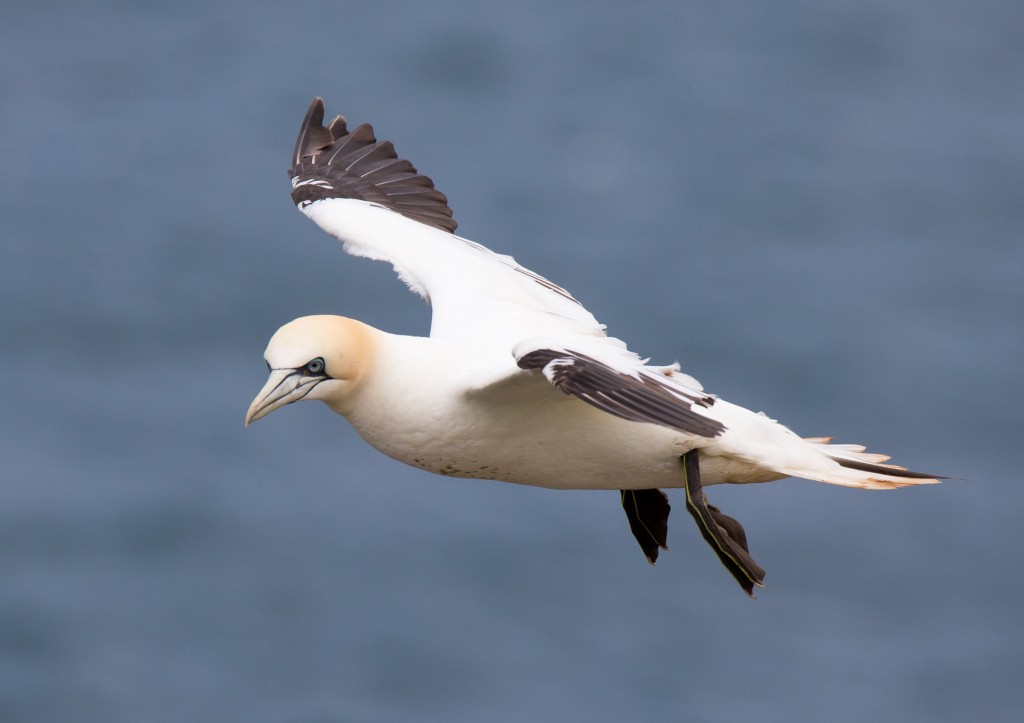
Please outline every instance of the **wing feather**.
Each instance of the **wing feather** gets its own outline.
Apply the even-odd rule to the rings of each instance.
[[[444,194],[436,189],[431,179],[418,173],[410,161],[399,159],[392,144],[388,141],[378,142],[370,125],[362,124],[350,132],[343,116],[337,116],[328,127],[323,127],[324,107],[321,97],[311,103],[299,132],[289,173],[293,183],[292,198],[300,208],[316,201],[331,198],[358,199],[376,203],[418,221],[448,232],[454,231],[457,226]]]
[[[457,226],[444,194],[436,189],[431,179],[419,173],[409,161],[399,158],[390,141],[378,141],[367,123],[349,131],[345,119],[339,115],[325,128],[323,100],[314,99],[300,128],[289,172],[293,184],[292,198],[302,212],[343,243],[348,253],[392,263],[401,279],[430,302],[433,308],[432,337],[470,337],[495,351],[499,349],[513,370],[509,349],[521,339],[542,336],[571,336],[604,337],[604,327],[566,290],[518,264],[512,257],[495,253],[483,246],[452,234]]]
[[[725,431],[724,424],[699,413],[695,408],[713,406],[714,397],[675,380],[664,371],[647,367],[638,359],[633,370],[620,369],[580,352],[556,348],[537,348],[526,350],[529,344],[517,348],[517,364],[522,369],[539,369],[555,387],[615,416],[632,421],[658,424],[684,433],[713,438]]]

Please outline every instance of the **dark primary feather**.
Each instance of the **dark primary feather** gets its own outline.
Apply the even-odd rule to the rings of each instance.
[[[567,394],[571,394],[606,412],[627,420],[662,425],[682,432],[711,438],[716,437],[726,429],[723,424],[691,410],[694,405],[709,407],[714,403],[714,398],[696,390],[688,391],[652,376],[636,377],[621,373],[586,355],[568,351],[542,349],[527,353],[518,359],[518,365],[524,369],[547,369],[553,384]]]
[[[323,126],[324,106],[322,98],[317,97],[311,104],[300,128],[288,174],[296,185],[292,193],[293,201],[300,207],[319,200],[331,198],[351,198],[376,203],[422,223],[452,233],[457,227],[445,195],[436,189],[430,178],[418,173],[410,162],[399,158],[390,142],[377,140],[370,125],[364,123],[349,133],[344,117],[338,116],[327,127]]]

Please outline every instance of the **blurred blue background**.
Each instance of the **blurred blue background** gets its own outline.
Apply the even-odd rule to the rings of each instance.
[[[0,193],[3,413],[0,441],[0,717],[3,721],[740,720],[1017,720],[1024,707],[1021,555],[1024,305],[1024,6],[1019,2],[629,3],[49,2],[5,6],[0,31]],[[295,405],[246,430],[242,414],[266,378],[261,352],[276,327],[303,313],[343,313],[395,332],[426,333],[430,311],[381,265],[351,258],[292,207],[285,170],[301,116],[315,94],[353,123],[368,121],[448,195],[462,234],[506,253],[568,288],[619,336],[660,364],[677,359],[712,392],[780,419],[799,433],[863,443],[913,468],[960,477],[939,487],[872,493],[791,480],[751,488],[712,488],[710,499],[743,522],[768,583],[755,603],[745,597],[700,538],[677,493],[667,552],[653,570],[644,560],[612,492],[558,492],[430,476],[381,457],[322,405]]]

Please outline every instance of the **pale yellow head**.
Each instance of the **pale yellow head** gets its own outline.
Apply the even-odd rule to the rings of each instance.
[[[346,399],[356,390],[372,364],[374,353],[374,329],[360,322],[340,316],[321,315],[302,317],[283,326],[272,336],[264,356],[271,373],[267,383],[249,407],[246,417],[246,425],[285,405],[304,399],[320,399],[341,414]]]

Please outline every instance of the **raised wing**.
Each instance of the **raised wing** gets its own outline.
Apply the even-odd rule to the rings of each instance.
[[[338,116],[325,128],[323,100],[317,97],[310,106],[299,133],[289,173],[293,188],[292,196],[299,209],[330,234],[341,240],[347,253],[392,263],[402,280],[433,305],[431,337],[470,338],[482,344],[501,344],[504,355],[517,342],[527,337],[575,335],[604,337],[604,327],[564,289],[519,265],[512,257],[498,254],[478,244],[450,233],[457,227],[444,195],[406,160],[398,158],[391,143],[377,141],[370,126],[364,124],[349,133],[344,117]]]
[[[570,394],[606,412],[627,420],[661,425],[688,434],[711,438],[716,437],[726,429],[722,423],[700,413],[698,408],[707,408],[715,404],[715,398],[681,380],[691,378],[677,374],[675,367],[650,367],[625,349],[619,349],[613,358],[605,354],[605,349],[597,350],[607,358],[601,359],[582,352],[530,341],[517,346],[514,353],[520,368],[541,370],[550,383],[565,393]]]
[[[293,179],[292,199],[300,209],[319,200],[334,198],[345,198],[369,201],[398,212],[411,219],[448,232],[454,232],[457,226],[444,194],[435,188],[431,179],[418,173],[409,161],[398,158],[393,146],[389,141],[377,142],[370,124],[363,124],[349,133],[344,116],[337,116],[328,127],[323,126],[324,112],[323,99],[317,98],[310,105],[296,141],[289,177]]]

